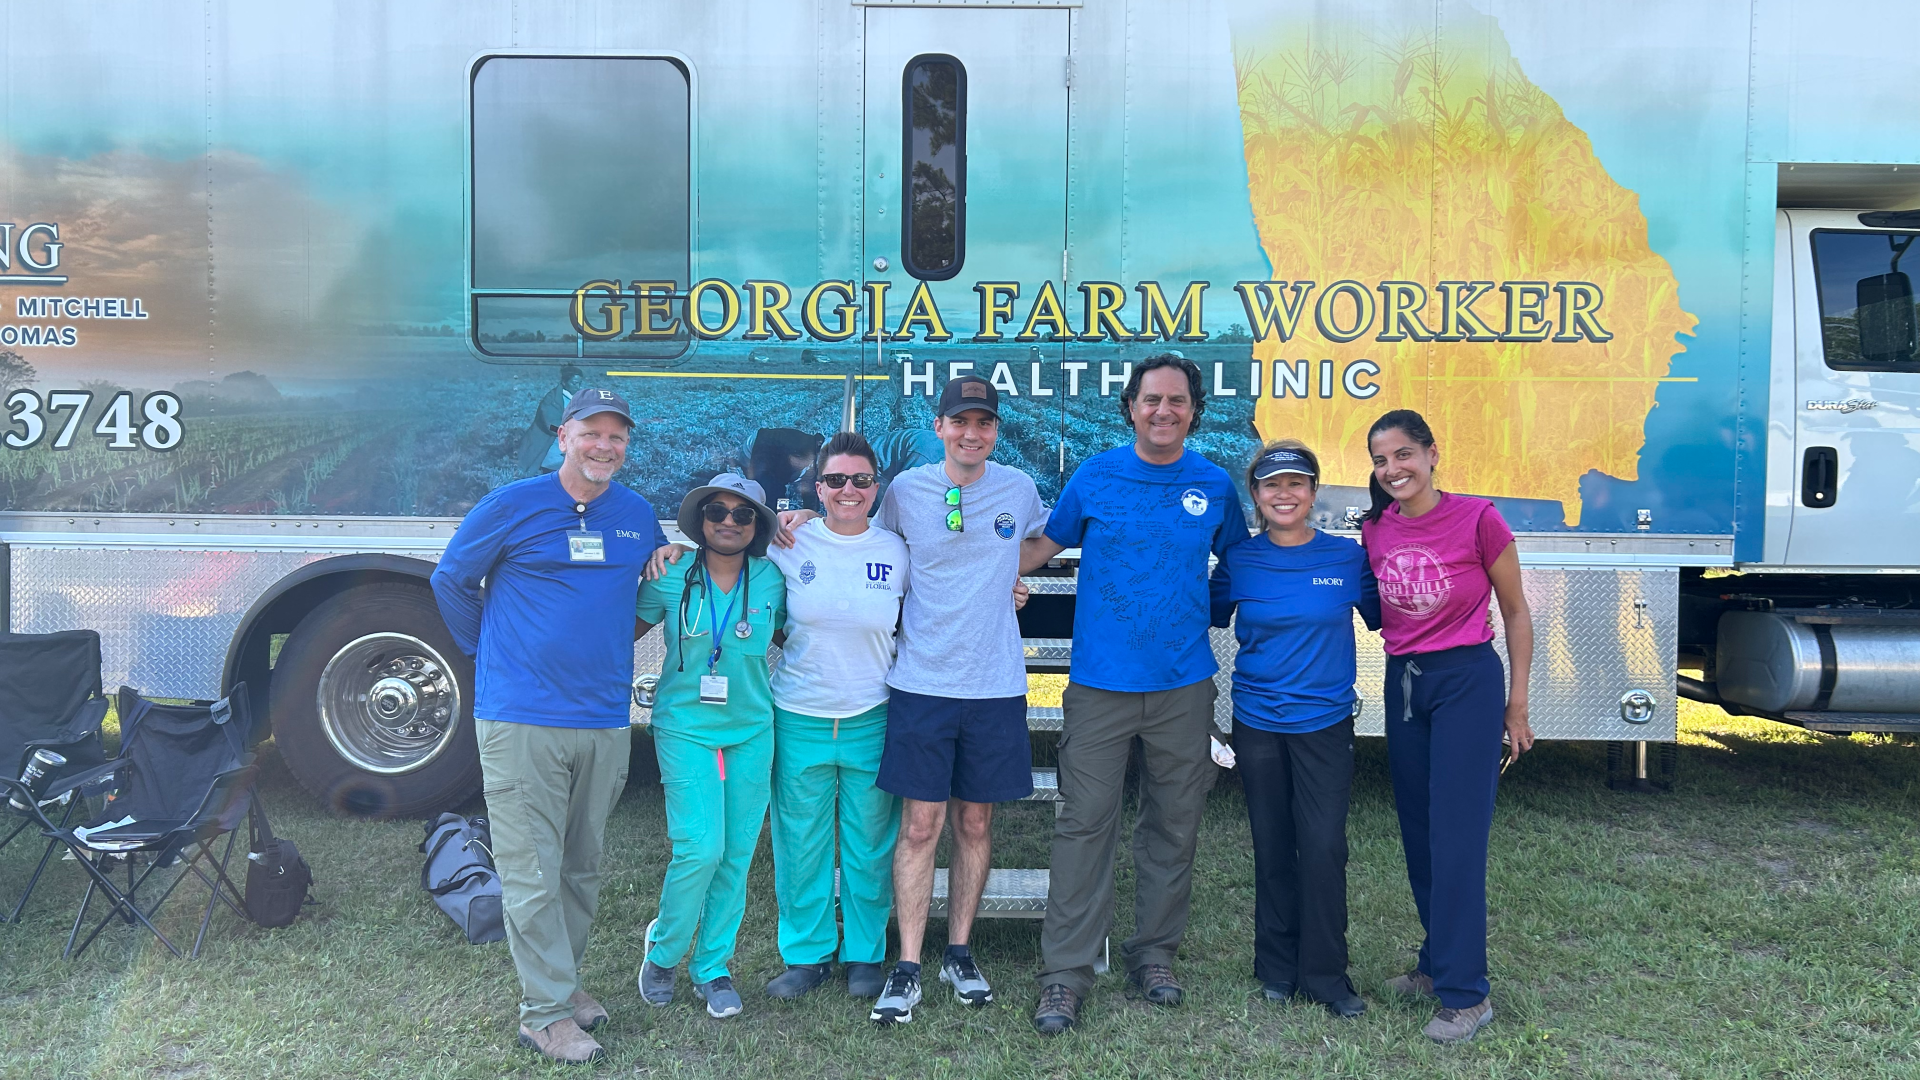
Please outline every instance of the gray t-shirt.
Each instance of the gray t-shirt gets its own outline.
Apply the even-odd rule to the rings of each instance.
[[[984,475],[961,490],[962,532],[948,530],[946,492],[953,486],[942,463],[928,464],[900,473],[886,489],[876,523],[906,540],[912,569],[889,687],[923,695],[968,699],[1013,697],[1026,694],[1026,674],[1012,591],[1018,578],[1020,541],[1040,535],[1049,516],[1032,479],[1019,470],[988,461]]]

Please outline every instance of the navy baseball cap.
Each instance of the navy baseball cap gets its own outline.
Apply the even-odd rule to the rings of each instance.
[[[937,414],[942,417],[949,417],[974,409],[984,410],[998,419],[998,391],[988,380],[977,376],[969,375],[947,381],[943,390]]]
[[[563,412],[561,423],[609,412],[617,414],[631,427],[633,422],[628,403],[618,394],[610,390],[587,388],[576,392],[569,401]]]
[[[1274,447],[1262,453],[1255,461],[1251,474],[1255,481],[1263,480],[1280,474],[1291,473],[1307,476],[1317,481],[1317,471],[1309,458],[1295,449],[1287,447]]]

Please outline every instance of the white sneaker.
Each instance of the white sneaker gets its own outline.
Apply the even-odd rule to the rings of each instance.
[[[870,1012],[869,1021],[881,1024],[904,1024],[912,1022],[912,1011],[922,1000],[919,976],[896,965],[889,974],[885,986]]]
[[[994,1000],[989,984],[970,954],[957,958],[949,954],[943,960],[939,975],[940,980],[951,985],[958,1000],[967,1005],[976,1007],[988,1004]]]

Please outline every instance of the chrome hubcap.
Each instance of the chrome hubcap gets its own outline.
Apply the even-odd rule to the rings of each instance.
[[[461,690],[444,658],[432,646],[408,634],[384,633],[364,636],[343,646],[323,669],[316,695],[321,726],[334,749],[358,768],[378,774],[400,774],[419,769],[435,759],[453,739],[461,709]]]

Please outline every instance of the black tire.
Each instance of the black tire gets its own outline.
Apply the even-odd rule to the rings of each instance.
[[[447,630],[428,587],[389,583],[357,586],[328,599],[303,618],[285,641],[273,672],[269,706],[275,740],[284,761],[301,785],[334,813],[344,816],[386,818],[422,816],[459,806],[479,792],[482,780],[472,713],[473,667]],[[361,682],[373,692],[359,695],[361,713],[341,705]],[[322,720],[322,678],[334,703],[329,720]],[[391,716],[376,716],[386,706]]]

